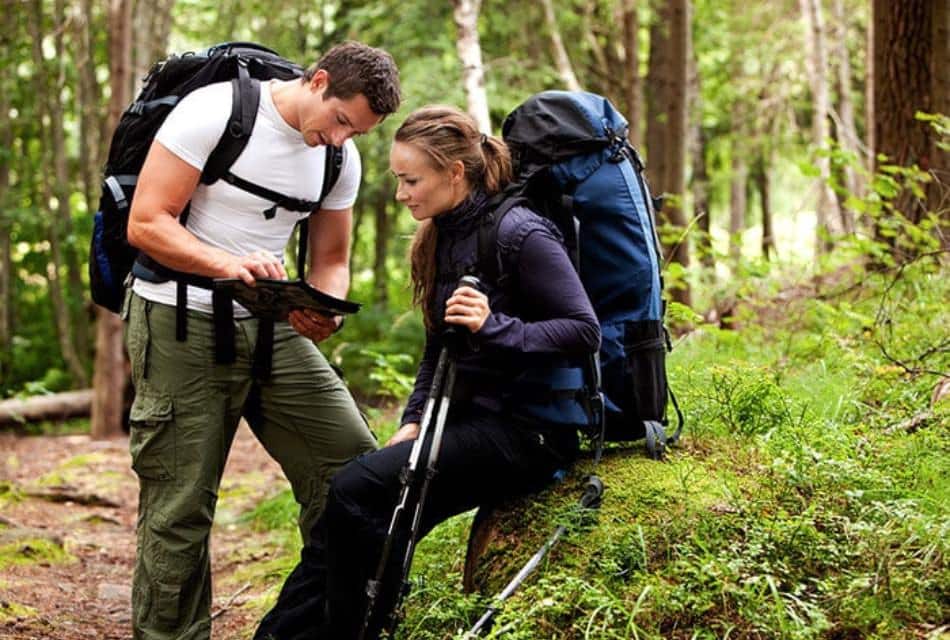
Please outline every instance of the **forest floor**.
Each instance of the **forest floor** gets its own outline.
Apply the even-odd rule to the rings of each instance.
[[[135,526],[137,506],[137,481],[130,467],[127,438],[96,442],[86,435],[50,436],[21,436],[0,433],[0,600],[0,637],[9,640],[77,640],[81,639],[116,640],[131,637],[130,593],[135,552]],[[266,584],[246,578],[248,565],[259,567],[281,551],[268,532],[241,525],[240,517],[262,499],[280,492],[286,486],[281,472],[246,427],[240,427],[224,476],[212,540],[214,638],[228,639],[245,636],[260,614],[259,607],[241,606],[275,589],[280,577],[272,576]]]

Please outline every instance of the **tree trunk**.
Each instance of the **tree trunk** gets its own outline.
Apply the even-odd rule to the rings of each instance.
[[[588,0],[584,2],[584,6],[582,18],[582,30],[593,60],[593,66],[588,68],[592,70],[596,80],[595,90],[603,95],[608,95],[610,91],[610,70],[606,54],[597,37],[594,25],[595,19],[596,2]]]
[[[730,184],[730,212],[729,235],[729,255],[733,270],[738,265],[742,254],[742,237],[746,224],[748,168],[745,159],[745,154],[733,148]]]
[[[754,164],[751,177],[759,197],[762,220],[762,232],[761,247],[762,255],[767,261],[774,257],[775,249],[771,207],[769,171],[771,163],[766,162],[766,151],[762,151],[757,157]]]
[[[151,0],[147,2],[141,1],[135,3],[133,22],[133,30],[136,35],[136,45],[133,51],[133,82],[135,83],[145,76],[153,64],[166,55],[165,49],[172,24],[171,13],[176,0]]]
[[[852,85],[850,58],[847,43],[848,32],[843,0],[833,0],[834,19],[837,33],[835,40],[836,79],[838,98],[838,120],[837,124],[838,142],[844,151],[854,154],[858,159],[862,158],[862,154],[856,128],[853,102],[851,97]],[[843,184],[848,193],[858,197],[863,196],[863,188],[860,184],[858,174],[852,166],[846,165],[843,169]],[[855,214],[840,202],[841,220],[844,231],[849,234],[855,232]]]
[[[668,259],[678,263],[688,270],[689,264],[689,247],[686,232],[687,224],[681,201],[685,193],[685,161],[686,151],[688,66],[690,33],[690,8],[688,0],[669,0],[663,4],[651,31],[651,56],[649,73],[651,93],[657,93],[648,102],[648,152],[652,170],[649,174],[657,192],[669,195],[660,214],[661,227],[667,227],[663,244]],[[690,291],[687,283],[682,286],[671,290],[671,298],[686,304],[690,304]]]
[[[933,50],[930,61],[933,103],[930,112],[950,116],[950,74],[945,67],[950,59],[950,0],[935,0],[932,33]],[[944,248],[950,248],[950,151],[938,145],[935,133],[930,128],[932,161],[929,168],[935,179],[925,187],[926,191],[928,209],[937,212],[942,222],[942,243]]]
[[[88,386],[89,382],[86,372],[91,355],[91,340],[89,332],[89,319],[86,314],[84,302],[86,296],[82,276],[78,243],[73,228],[70,202],[71,190],[71,179],[67,161],[66,136],[64,128],[65,113],[62,98],[67,83],[66,74],[66,50],[63,39],[67,31],[64,0],[54,0],[55,29],[54,42],[56,73],[48,111],[52,129],[52,146],[54,177],[53,194],[57,201],[56,214],[67,274],[67,292],[66,301],[70,319],[69,324],[84,374],[80,381],[83,387]]]
[[[77,52],[76,68],[78,73],[77,92],[80,121],[80,158],[79,167],[87,210],[90,214],[95,211],[98,204],[99,176],[102,154],[101,136],[103,120],[99,115],[101,90],[96,76],[93,37],[95,21],[92,6],[92,0],[80,0],[80,10],[75,23],[76,30]]]
[[[487,134],[492,132],[484,79],[484,69],[478,31],[478,17],[482,0],[454,0],[454,19],[457,29],[457,50],[463,67],[462,76],[467,103],[467,110],[475,119],[480,131]]]
[[[711,240],[710,201],[710,185],[706,157],[707,134],[698,120],[695,129],[692,157],[692,186],[694,214],[697,224],[698,234],[695,248],[703,267],[711,272],[715,266],[715,260]]]
[[[914,114],[919,111],[933,113],[942,110],[947,114],[947,59],[939,57],[947,51],[947,0],[905,0],[901,2],[873,0],[872,6],[873,116],[873,147],[876,169],[879,163],[877,154],[886,154],[887,162],[903,166],[916,164],[925,171],[943,172],[947,170],[945,153],[940,153],[936,145],[937,137],[928,123],[917,121]],[[912,222],[919,224],[929,203],[921,203],[910,191],[904,191],[894,202],[896,209]]]
[[[104,438],[120,435],[122,428],[123,404],[128,375],[126,358],[122,342],[122,322],[117,315],[101,307],[97,307],[97,327],[94,378],[94,395],[91,413],[91,430],[93,438]],[[132,37],[131,0],[110,0],[109,15],[110,84],[112,91],[109,106],[108,130],[113,131],[123,110],[131,99],[130,77],[132,72],[131,63]]]
[[[549,34],[556,67],[566,89],[572,91],[580,91],[581,87],[573,70],[569,57],[562,41],[552,0],[541,0],[545,17],[545,21]]]
[[[12,272],[13,268],[10,233],[12,225],[9,192],[15,120],[9,117],[11,98],[15,76],[13,65],[3,64],[0,68],[0,113],[5,115],[0,120],[0,149],[12,152],[0,154],[0,382],[9,381],[12,368],[13,314],[13,287]],[[16,21],[6,20],[0,26],[0,51],[11,51],[17,32]],[[4,390],[0,388],[0,396]]]
[[[624,77],[627,117],[629,122],[628,139],[633,146],[639,148],[641,144],[641,121],[642,105],[641,86],[639,74],[639,45],[638,38],[639,24],[636,0],[623,0],[623,12],[622,17],[623,27],[624,59],[626,71]]]
[[[91,388],[48,395],[36,396],[25,399],[12,399],[0,401],[0,427],[47,420],[62,420],[66,418],[88,416],[94,394]]]
[[[46,274],[49,287],[49,293],[62,356],[75,384],[88,387],[88,378],[73,335],[71,315],[61,276],[64,261],[61,240],[63,217],[50,211],[46,228],[50,249],[50,261],[47,265]],[[35,68],[34,83],[40,119],[49,123],[40,126],[42,143],[41,160],[44,167],[54,167],[54,173],[62,159],[56,159],[54,149],[61,148],[61,141],[52,139],[62,135],[62,112],[59,95],[51,86],[42,49],[43,29],[42,2],[35,0],[31,5],[29,21],[32,41],[32,57]],[[53,181],[48,171],[42,171],[38,191],[41,211],[45,211],[53,203]],[[63,191],[57,191],[58,209],[63,207]],[[65,196],[68,201],[68,189]]]
[[[392,191],[389,179],[385,178],[380,185],[374,208],[375,226],[374,259],[374,304],[379,308],[385,309],[388,305],[388,276],[387,261],[390,231],[390,217],[388,211]]]
[[[827,148],[826,142],[829,136],[828,120],[830,112],[828,81],[828,69],[823,17],[820,0],[799,0],[801,10],[806,27],[805,47],[811,53],[807,58],[808,77],[813,100],[812,145],[815,150]],[[830,170],[830,158],[819,156],[814,159],[819,171],[819,177],[816,184],[817,197],[816,210],[817,221],[816,230],[816,253],[821,254],[831,249],[833,236],[841,230],[840,215],[834,195],[829,186]]]

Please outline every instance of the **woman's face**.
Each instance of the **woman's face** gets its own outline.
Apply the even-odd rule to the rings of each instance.
[[[469,187],[464,177],[464,169],[461,161],[457,161],[451,167],[444,169],[434,166],[429,156],[412,144],[396,141],[392,147],[390,157],[390,167],[397,180],[396,200],[408,207],[414,219],[420,221],[435,217],[455,207],[468,195]]]

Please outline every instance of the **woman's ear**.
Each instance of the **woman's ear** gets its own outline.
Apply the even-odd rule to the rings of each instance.
[[[452,184],[461,182],[465,176],[465,170],[464,163],[460,160],[455,160],[450,167],[450,176]]]

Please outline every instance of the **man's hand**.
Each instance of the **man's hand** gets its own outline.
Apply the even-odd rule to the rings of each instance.
[[[226,278],[239,278],[249,286],[253,286],[257,278],[281,280],[287,279],[287,275],[282,263],[275,255],[267,251],[261,250],[242,256],[234,256],[226,268]]]
[[[289,323],[298,333],[318,343],[324,340],[336,331],[342,321],[342,316],[338,316],[330,317],[311,310],[294,310],[289,315]]]
[[[385,446],[387,447],[392,446],[401,442],[414,440],[419,436],[420,425],[417,423],[406,423],[388,440]]]

